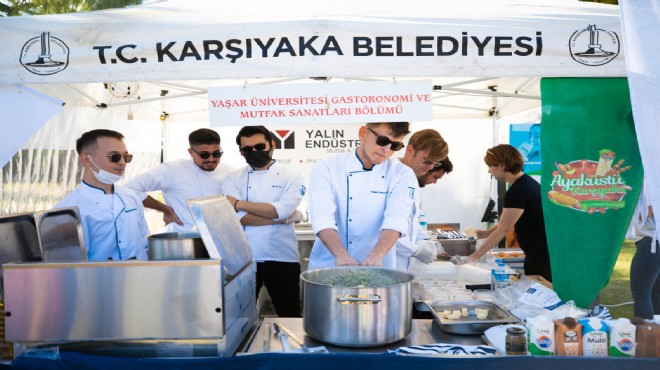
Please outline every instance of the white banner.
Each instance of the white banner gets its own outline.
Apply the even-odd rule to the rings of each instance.
[[[347,123],[417,121],[432,121],[432,104],[431,99],[432,83],[429,79],[425,81],[343,83],[295,84],[271,85],[256,85],[241,87],[212,87],[208,90],[210,126],[284,125],[307,125],[321,123]]]
[[[449,6],[443,1],[414,1],[403,6],[399,0],[335,0],[329,8],[324,2],[270,1],[251,0],[243,2],[183,2],[171,1],[124,9],[56,15],[9,17],[0,18],[0,83],[56,83],[251,78],[306,77],[342,77],[529,76],[624,76],[625,66],[620,39],[621,27],[617,7],[573,1],[555,1],[540,5],[538,0],[466,0]]]
[[[657,1],[639,0],[623,0],[620,2],[622,23],[626,43],[627,41],[626,54],[628,77],[634,121],[646,182],[647,200],[652,204],[657,223],[660,205],[660,94],[660,49],[660,5]],[[655,230],[660,233],[660,229]]]

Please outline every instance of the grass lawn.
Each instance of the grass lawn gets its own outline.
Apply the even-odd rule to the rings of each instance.
[[[622,246],[620,253],[607,286],[600,292],[600,304],[608,306],[613,318],[617,318],[621,317],[632,318],[633,314],[632,296],[630,291],[629,278],[629,271],[631,261],[636,249],[635,243],[627,239]],[[630,303],[619,306],[610,306],[622,303]]]

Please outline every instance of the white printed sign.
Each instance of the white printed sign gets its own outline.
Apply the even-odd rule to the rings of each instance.
[[[322,123],[352,123],[414,121],[432,121],[432,104],[431,100],[432,86],[431,80],[420,81],[345,83],[259,85],[240,87],[212,87],[208,90],[210,126],[285,125],[306,125]]]

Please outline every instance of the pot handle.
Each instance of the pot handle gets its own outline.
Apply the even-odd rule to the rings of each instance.
[[[339,295],[336,300],[341,304],[376,304],[381,302],[382,298],[377,295]]]

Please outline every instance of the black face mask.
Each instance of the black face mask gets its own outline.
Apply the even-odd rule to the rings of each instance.
[[[254,168],[261,168],[269,164],[271,160],[271,151],[252,151],[243,154],[248,165]]]

